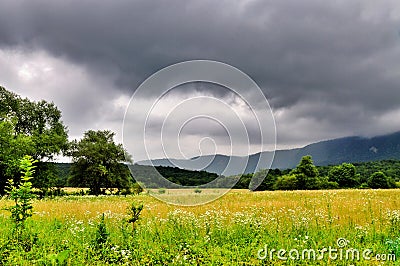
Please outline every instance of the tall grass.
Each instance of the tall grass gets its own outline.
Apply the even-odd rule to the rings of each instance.
[[[393,265],[400,261],[400,190],[351,190],[251,192],[239,190],[233,190],[221,198],[208,204],[191,207],[181,207],[166,204],[146,194],[125,197],[121,196],[71,196],[52,199],[34,200],[34,216],[26,222],[29,229],[37,234],[37,240],[31,250],[10,250],[7,245],[11,230],[11,223],[6,212],[0,212],[0,265],[52,265],[59,254],[68,254],[68,258],[64,262],[70,265],[104,265],[108,264],[123,265],[263,265],[381,265],[385,261],[369,260],[361,260],[356,262],[324,259],[320,260],[294,260],[282,261],[277,258],[261,260],[257,257],[257,252],[266,246],[277,249],[320,249],[324,247],[335,246],[338,238],[346,238],[349,247],[361,250],[370,249],[379,254],[395,254],[398,262],[386,261],[386,265]],[[141,201],[144,206],[141,217],[136,223],[134,229],[125,221],[129,218],[126,211],[133,201]],[[105,226],[109,234],[107,243],[101,247],[94,245],[98,228],[104,213]],[[10,205],[9,200],[1,199],[0,208]],[[192,189],[189,196],[198,196],[206,194],[206,190],[195,194]]]

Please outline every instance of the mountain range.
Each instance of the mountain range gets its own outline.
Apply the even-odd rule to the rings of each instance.
[[[352,163],[383,160],[390,159],[400,159],[400,131],[391,134],[369,138],[355,136],[322,141],[310,144],[301,148],[282,150],[276,150],[275,154],[270,151],[266,151],[246,156],[228,156],[219,154],[200,156],[189,159],[159,159],[136,162],[140,165],[169,166],[176,166],[180,168],[191,170],[202,170],[227,176],[242,173],[253,173],[259,169],[268,168],[267,161],[268,163],[273,155],[274,157],[272,164],[270,168],[286,169],[295,167],[303,156],[307,155],[311,155],[315,164],[320,166],[340,164],[344,162]]]

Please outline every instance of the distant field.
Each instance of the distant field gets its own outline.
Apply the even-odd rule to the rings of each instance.
[[[136,196],[71,196],[52,199],[38,200],[34,201],[34,214],[29,223],[29,228],[37,237],[31,249],[26,251],[7,249],[7,240],[12,227],[6,211],[0,211],[0,265],[50,265],[56,256],[66,250],[68,254],[67,265],[103,265],[107,264],[122,265],[194,265],[198,264],[215,265],[364,265],[400,265],[400,190],[348,190],[251,192],[244,190],[233,190],[221,198],[208,204],[190,207],[182,207],[165,204],[146,193]],[[134,230],[125,222],[127,206],[134,201],[141,201],[145,206]],[[193,190],[155,190],[148,193],[160,194],[170,197],[177,197],[187,192],[187,197],[204,197],[217,191],[210,189],[195,193]],[[100,247],[94,244],[100,218],[104,212],[109,237],[106,244]],[[321,257],[321,249],[330,247],[338,249],[337,253],[343,252],[341,257],[335,258],[326,253]],[[346,253],[350,248],[349,257],[356,248],[360,253],[360,259],[346,259]],[[10,201],[1,199],[0,208],[10,205]],[[283,249],[287,252],[278,257],[278,249]],[[366,258],[362,257],[362,252],[371,249]],[[316,250],[315,258],[307,253]],[[346,245],[339,249],[338,243]],[[263,252],[267,246],[267,253]],[[376,254],[380,255],[378,261]]]

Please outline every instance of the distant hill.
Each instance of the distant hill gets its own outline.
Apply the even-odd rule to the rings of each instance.
[[[295,167],[303,156],[308,155],[312,156],[315,164],[320,166],[340,164],[344,162],[350,162],[348,163],[375,161],[393,159],[400,159],[400,132],[371,138],[355,137],[349,137],[341,138],[314,143],[301,148],[286,150],[277,150],[272,164],[271,168],[286,169]],[[137,164],[144,165],[150,165],[151,163],[156,166],[178,166],[181,168],[193,170],[202,170],[214,173],[228,175],[232,175],[240,173],[243,168],[245,173],[250,173],[255,172],[258,161],[260,161],[259,168],[267,168],[266,162],[274,154],[268,151],[251,155],[247,157],[216,155],[199,156],[188,160],[180,159],[158,159],[150,161],[141,161]]]

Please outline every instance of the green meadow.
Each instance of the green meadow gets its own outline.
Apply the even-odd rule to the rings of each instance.
[[[33,216],[27,219],[23,234],[17,240],[9,212],[3,209],[14,203],[5,197],[0,202],[0,253],[0,265],[395,265],[400,264],[400,190],[353,190],[284,191],[251,192],[246,190],[233,190],[220,198],[207,204],[187,207],[170,205],[154,198],[151,194],[157,191],[144,192],[139,195],[117,196],[67,196],[33,200]],[[181,191],[165,190],[162,194],[171,197],[181,197],[184,192],[187,197],[205,197],[214,191]],[[127,209],[133,202],[135,206],[144,205],[136,222],[130,224]]]

